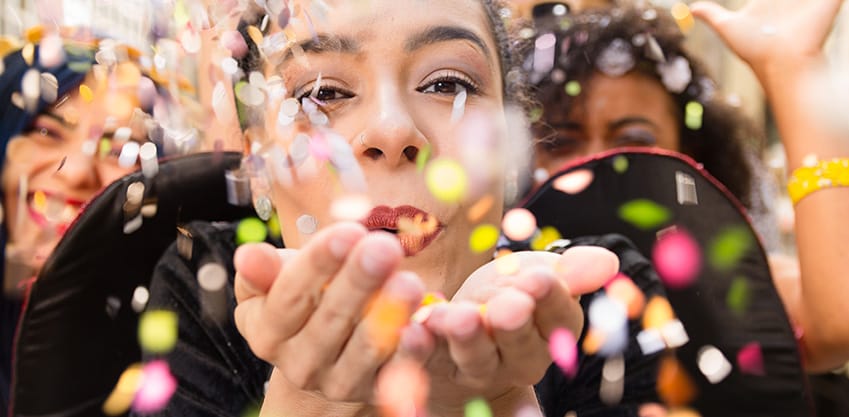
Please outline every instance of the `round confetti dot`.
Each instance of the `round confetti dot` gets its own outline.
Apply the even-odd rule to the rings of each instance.
[[[484,224],[476,227],[470,235],[469,244],[471,250],[476,253],[482,253],[491,249],[495,246],[499,237],[499,231],[497,227],[488,224]]]
[[[580,169],[561,176],[556,179],[553,184],[554,188],[562,192],[569,194],[577,194],[582,192],[591,185],[594,179],[594,173],[588,169]]]
[[[330,210],[331,215],[334,219],[342,221],[359,221],[365,218],[374,207],[374,206],[369,198],[360,194],[342,196],[333,200]]]
[[[692,101],[688,102],[685,108],[685,124],[689,129],[694,130],[698,130],[702,128],[703,122],[704,109],[702,104]]]
[[[138,336],[140,344],[145,351],[153,353],[167,353],[173,348],[177,340],[177,329],[178,319],[177,314],[171,311],[163,310],[154,310],[144,313],[141,317],[139,323]]]
[[[236,231],[236,243],[239,245],[249,243],[264,242],[267,236],[267,229],[265,223],[261,220],[254,217],[241,220],[238,225]]]
[[[668,223],[671,217],[671,213],[667,208],[647,199],[637,199],[624,204],[619,208],[618,215],[624,221],[642,230],[647,230],[656,229]]]
[[[590,324],[593,328],[605,333],[612,333],[617,331],[624,327],[627,323],[627,319],[625,306],[605,295],[600,295],[593,299],[588,312],[588,316]]]
[[[614,171],[620,174],[624,174],[629,168],[629,163],[628,158],[622,155],[618,155],[613,160],[613,167]]]
[[[240,71],[238,61],[237,61],[231,57],[227,57],[222,60],[220,65],[223,72],[228,75],[235,75]]]
[[[537,251],[542,251],[547,249],[549,245],[561,239],[562,236],[558,230],[554,227],[550,226],[546,226],[541,229],[539,234],[532,240],[531,245],[531,249]]]
[[[726,378],[732,370],[732,365],[723,354],[720,350],[713,346],[708,345],[700,349],[698,353],[698,366],[700,370],[710,383],[717,384]]]
[[[151,414],[163,409],[167,404],[177,387],[176,379],[172,375],[166,361],[162,360],[156,360],[145,365],[143,369],[143,376],[141,380],[141,384],[133,402],[133,410],[143,414]]]
[[[248,51],[248,47],[243,37],[238,31],[233,30],[229,30],[222,33],[220,43],[220,45],[230,51],[233,57],[238,59],[246,55]]]
[[[577,340],[570,330],[562,328],[559,328],[554,330],[549,338],[549,352],[553,361],[563,372],[567,377],[572,378],[576,375],[578,368],[578,357]]]
[[[532,237],[537,228],[537,224],[535,216],[529,210],[522,208],[515,208],[507,212],[504,216],[502,223],[502,229],[507,237],[514,241],[524,241]]]
[[[581,94],[582,90],[581,84],[577,81],[572,81],[566,82],[565,89],[565,93],[571,97],[575,97]]]
[[[762,350],[760,345],[756,341],[743,346],[744,347],[737,353],[737,363],[740,370],[744,374],[761,376],[765,375],[765,371]]]
[[[491,410],[488,404],[485,399],[480,398],[476,398],[466,403],[464,417],[492,417],[493,415]]]
[[[441,201],[448,203],[455,203],[460,201],[466,194],[468,186],[468,178],[462,166],[455,161],[446,159],[437,159],[428,164],[425,174],[427,186],[432,195]]]
[[[201,289],[208,292],[215,292],[224,288],[228,281],[228,275],[226,269],[221,264],[213,262],[205,264],[198,269],[197,276],[198,283]]]
[[[655,244],[652,254],[654,264],[659,276],[669,288],[679,289],[688,287],[696,280],[701,269],[702,261],[700,247],[690,234],[682,230],[674,230],[662,234]]]
[[[57,34],[51,34],[44,37],[39,44],[39,61],[41,65],[46,68],[52,68],[61,64],[65,59],[65,55],[62,38]]]
[[[299,217],[296,221],[296,226],[299,232],[304,235],[310,235],[315,233],[318,227],[318,220],[314,217],[306,214]]]

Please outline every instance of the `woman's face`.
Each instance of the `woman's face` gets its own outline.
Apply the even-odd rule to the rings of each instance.
[[[612,77],[596,72],[575,99],[568,113],[561,111],[555,106],[547,105],[543,114],[543,120],[534,127],[535,135],[539,140],[535,146],[536,166],[554,173],[566,163],[577,158],[620,147],[631,146],[657,147],[675,151],[679,150],[679,126],[675,114],[675,106],[672,98],[660,82],[635,72],[631,72],[623,76]]]
[[[463,278],[490,258],[490,253],[472,254],[468,242],[472,229],[480,223],[498,224],[502,209],[503,169],[484,169],[485,174],[465,163],[493,149],[470,149],[471,143],[489,143],[503,133],[505,123],[499,56],[482,2],[474,0],[373,0],[368,2],[330,1],[330,11],[312,19],[313,27],[293,23],[286,29],[298,46],[281,63],[266,65],[266,77],[280,75],[287,90],[286,96],[269,106],[265,118],[265,134],[274,138],[276,146],[292,157],[296,152],[295,131],[310,133],[311,154],[307,160],[285,170],[290,180],[275,182],[274,200],[287,246],[298,247],[310,236],[305,224],[316,221],[319,229],[339,219],[340,211],[358,212],[354,205],[346,206],[339,197],[351,195],[350,174],[331,169],[314,151],[323,141],[314,128],[281,127],[278,116],[281,101],[291,98],[321,101],[331,129],[347,142],[361,170],[365,185],[363,194],[375,209],[368,217],[357,216],[372,230],[384,229],[397,234],[408,256],[401,267],[418,272],[430,289],[454,293]],[[469,190],[457,202],[442,202],[429,191],[420,162],[449,159],[465,166]],[[469,221],[469,209],[483,198],[494,202],[473,221]],[[404,233],[410,222],[421,224],[421,233]]]
[[[7,272],[20,278],[28,278],[37,273],[63,233],[80,212],[83,204],[108,184],[135,169],[135,164],[125,167],[119,166],[117,156],[121,149],[114,137],[118,128],[130,125],[131,115],[138,104],[136,98],[137,84],[126,85],[127,77],[125,73],[123,82],[101,80],[97,82],[91,74],[83,83],[93,92],[91,99],[81,96],[78,89],[41,113],[33,121],[32,129],[14,138],[9,142],[2,172],[3,202],[8,239],[6,251]],[[144,138],[138,129],[123,140],[137,141]],[[125,129],[116,136],[126,135]],[[129,80],[137,79],[130,74]]]

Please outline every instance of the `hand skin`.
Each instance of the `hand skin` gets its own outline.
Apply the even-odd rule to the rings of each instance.
[[[691,6],[692,13],[713,28],[733,51],[752,67],[765,91],[775,115],[785,150],[790,172],[801,165],[806,156],[815,155],[822,161],[837,157],[849,157],[849,142],[843,133],[829,129],[818,117],[815,106],[811,106],[807,93],[811,88],[810,79],[820,74],[826,62],[822,49],[843,0],[796,1],[788,0],[752,0],[740,11],[729,11],[712,2],[697,2]],[[785,304],[797,304],[791,319],[803,330],[802,351],[808,371],[825,371],[839,366],[849,360],[849,321],[832,319],[849,315],[849,305],[844,301],[849,288],[844,265],[849,253],[845,237],[849,235],[849,224],[845,220],[845,213],[849,212],[849,191],[845,188],[830,188],[811,193],[795,206],[796,234],[800,272],[798,300],[784,300]]]
[[[380,367],[395,359],[410,358],[427,363],[432,382],[430,413],[435,416],[463,415],[463,407],[472,395],[485,395],[497,415],[515,409],[516,404],[536,404],[532,385],[540,379],[551,361],[547,348],[547,335],[562,326],[580,335],[584,313],[575,296],[596,290],[618,271],[618,258],[602,248],[578,247],[561,254],[528,252],[515,254],[522,266],[517,275],[498,275],[495,261],[483,266],[468,278],[451,302],[438,307],[424,325],[402,321],[396,323],[398,337],[388,347],[373,343],[368,328],[369,300],[383,293],[402,300],[411,313],[423,295],[423,285],[413,273],[395,271],[402,255],[395,238],[380,233],[368,234],[357,224],[338,224],[321,231],[301,250],[278,250],[266,244],[244,245],[235,254],[237,308],[235,313],[237,326],[257,356],[275,365],[268,391],[276,394],[266,398],[262,415],[368,415],[376,412],[370,404],[372,387]],[[378,273],[369,275],[362,264],[368,253],[381,253],[386,261]],[[486,315],[480,315],[478,304],[487,304]],[[333,258],[333,247],[344,256]]]

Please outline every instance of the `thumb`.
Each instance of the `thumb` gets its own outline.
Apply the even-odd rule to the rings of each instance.
[[[577,246],[568,249],[560,256],[555,269],[565,283],[572,296],[592,293],[600,288],[618,274],[619,264],[619,259],[614,253],[604,248],[595,246]]]
[[[699,1],[690,5],[690,10],[693,16],[703,21],[721,36],[725,37],[723,23],[729,19],[733,13],[721,5],[717,3],[709,1]]]
[[[239,246],[234,255],[234,265],[237,272],[235,289],[238,302],[250,297],[267,293],[273,283],[280,272],[282,265],[281,255],[275,247],[266,243],[252,243]]]

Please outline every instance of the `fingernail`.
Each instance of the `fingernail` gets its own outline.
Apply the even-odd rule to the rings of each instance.
[[[368,274],[374,276],[381,276],[389,273],[392,265],[391,262],[379,253],[374,251],[365,250],[361,257],[360,264],[364,271]]]

